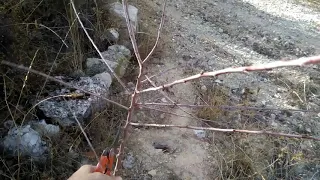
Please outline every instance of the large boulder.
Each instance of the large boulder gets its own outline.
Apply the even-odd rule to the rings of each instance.
[[[15,127],[9,130],[8,134],[5,136],[1,144],[5,151],[14,156],[28,156],[37,161],[45,160],[47,158],[48,152],[48,147],[45,141],[42,140],[41,136],[38,132],[33,129],[32,129],[30,125],[26,125],[26,126],[19,127]]]
[[[91,117],[92,114],[105,108],[107,101],[102,97],[106,97],[108,95],[108,91],[112,81],[110,74],[103,72],[105,73],[98,74],[92,77],[82,77],[78,80],[73,80],[68,83],[75,86],[73,87],[79,87],[84,90],[94,93],[100,96],[89,95],[91,94],[86,94],[78,90],[73,90],[69,88],[65,88],[59,89],[49,94],[52,97],[54,96],[58,98],[52,98],[45,101],[41,102],[37,107],[43,112],[45,116],[57,122],[63,127],[74,126],[78,125],[76,119],[82,124]],[[62,98],[63,95],[69,95],[68,97]],[[64,80],[62,76],[60,79]]]

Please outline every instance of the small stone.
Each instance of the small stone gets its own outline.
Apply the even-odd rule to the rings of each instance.
[[[218,31],[219,33],[223,33],[225,31],[221,28],[219,28]]]
[[[123,161],[123,167],[126,169],[132,169],[134,165],[135,158],[132,156],[134,155],[128,154]]]
[[[102,72],[104,73],[97,74],[94,76],[92,77],[95,78],[99,79],[106,88],[109,88],[112,82],[112,78],[110,74],[106,72]]]
[[[199,138],[201,138],[201,139],[206,137],[206,132],[203,130],[194,130],[195,135]]]
[[[280,99],[281,97],[282,96],[278,93],[277,93],[273,96],[276,98]]]
[[[222,37],[226,39],[228,39],[230,36],[227,34],[222,34]]]
[[[119,38],[119,34],[115,28],[110,28],[109,30],[108,28],[105,34],[105,37],[102,37],[102,40],[106,39],[107,41],[112,42],[117,42]]]
[[[222,80],[216,79],[218,80],[213,81],[218,84],[222,84],[224,82]]]
[[[59,126],[51,124],[47,124],[44,119],[40,121],[31,121],[30,123],[33,129],[40,133],[42,135],[50,137],[57,137],[55,136],[59,135],[60,130]]]
[[[149,175],[154,176],[156,175],[157,171],[155,170],[150,170],[148,173]]]
[[[165,118],[165,114],[164,113],[160,115],[160,118],[163,119]]]
[[[213,66],[215,63],[215,61],[213,60],[209,60],[207,64],[210,66]]]
[[[166,98],[162,98],[161,100],[163,103],[167,103],[168,102]]]
[[[204,85],[202,86],[201,87],[201,91],[206,92],[207,91],[207,87]]]
[[[271,126],[276,127],[278,127],[278,124],[274,121],[272,121],[271,124]]]
[[[261,102],[263,106],[266,106],[267,101],[263,100]]]
[[[269,81],[268,80],[267,78],[262,77],[261,79],[260,77],[260,81],[265,82]]]
[[[270,116],[272,121],[273,120],[274,121],[276,117],[276,115],[274,114],[271,114]]]
[[[310,127],[307,127],[306,130],[308,133],[311,133],[312,131]]]

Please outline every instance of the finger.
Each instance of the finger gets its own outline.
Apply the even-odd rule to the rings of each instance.
[[[115,180],[122,180],[122,178],[120,177],[115,177]]]
[[[113,178],[112,177],[98,172],[93,172],[95,173],[91,173],[89,176],[89,179],[92,180],[113,180]]]
[[[94,171],[95,167],[96,166],[88,165],[83,165],[79,170],[82,172],[88,173],[92,173]]]

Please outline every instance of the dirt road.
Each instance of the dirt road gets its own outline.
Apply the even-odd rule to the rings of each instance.
[[[168,0],[165,29],[162,36],[164,44],[161,50],[161,57],[155,57],[151,60],[159,65],[150,66],[148,72],[157,72],[172,69],[151,79],[158,85],[199,72],[217,70],[230,66],[241,66],[254,63],[264,63],[281,59],[302,57],[320,54],[320,13],[309,6],[299,4],[295,1],[283,0],[245,0],[241,1],[231,0]],[[213,144],[196,136],[193,130],[183,129],[133,129],[128,150],[136,158],[135,167],[130,169],[138,180],[148,177],[155,179],[211,179],[215,178],[222,179],[221,172],[217,171],[217,160],[212,154]],[[237,75],[223,76],[223,85],[231,89],[247,87],[261,89],[255,102],[255,106],[267,104],[271,107],[279,108],[283,107],[297,108],[291,104],[289,89],[278,96],[279,86],[268,78],[257,74],[248,75]],[[148,28],[155,30],[161,14],[162,2],[151,0],[138,2],[137,6],[140,10],[140,16],[144,25]],[[180,117],[168,114],[153,114],[140,112],[135,120],[139,122],[176,124],[183,125],[203,125],[193,118]],[[174,87],[169,95],[172,100],[181,103],[195,104],[197,99],[195,87],[190,83]],[[316,67],[302,70],[282,71],[282,78],[299,84],[301,80],[320,74]],[[145,102],[171,102],[159,93],[145,95]],[[181,115],[188,113],[195,113],[194,109],[165,108],[165,110]],[[274,120],[266,123],[279,130],[288,130],[287,126]],[[154,144],[165,144],[170,148],[169,152],[165,152],[155,149]],[[319,109],[319,99],[307,103],[309,109]],[[312,132],[317,132],[320,128],[319,122],[314,122]],[[306,177],[320,178],[320,174]],[[212,140],[213,136],[208,133],[207,137]],[[315,84],[315,88],[319,88],[319,84]]]

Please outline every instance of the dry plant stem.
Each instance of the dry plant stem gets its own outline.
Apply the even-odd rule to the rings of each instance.
[[[27,71],[27,73],[24,79],[22,87],[20,91],[19,97],[17,103],[16,102],[16,106],[17,108],[19,104],[22,96],[23,91],[26,85],[26,83],[28,79],[30,72],[31,71]],[[36,51],[34,56],[29,66],[29,69],[32,69],[32,66],[35,59],[38,53],[39,49],[36,50],[38,51]],[[16,116],[16,111],[17,109],[16,107],[15,114]]]
[[[129,108],[127,117],[126,122],[123,128],[123,138],[120,144],[119,151],[118,156],[117,154],[117,159],[115,167],[113,174],[115,175],[121,163],[121,156],[123,155],[124,151],[124,146],[129,134],[129,128],[132,117],[137,104],[138,94],[138,90],[140,89],[143,71],[143,62],[145,62],[152,54],[158,43],[159,37],[160,39],[160,34],[164,19],[164,11],[163,12],[163,14],[160,26],[158,31],[158,35],[157,39],[153,48],[146,58],[142,61],[138,48],[138,46],[135,38],[135,34],[132,26],[130,22],[130,19],[128,13],[128,5],[127,0],[122,0],[122,3],[126,21],[127,26],[131,42],[133,46],[134,52],[138,62],[139,66],[139,76],[138,74],[135,90],[132,96],[131,103]],[[163,8],[165,9],[166,4],[166,0],[165,0],[165,4]]]
[[[146,92],[159,90],[171,87],[175,85],[184,83],[201,78],[208,77],[213,77],[225,74],[236,73],[244,73],[257,71],[270,70],[275,69],[273,68],[289,67],[304,66],[312,64],[316,64],[320,63],[320,56],[315,56],[311,57],[307,57],[301,58],[295,60],[283,61],[277,61],[265,64],[256,65],[241,67],[232,67],[216,71],[210,72],[206,72],[195,75],[189,77],[174,81],[174,82],[160,86],[146,89],[139,91],[138,93]]]
[[[79,23],[84,31],[86,35],[95,49],[98,53],[101,58],[104,62],[110,71],[111,73],[117,80],[125,90],[128,94],[129,92],[126,87],[124,83],[121,80],[116,74],[107,62],[98,48],[88,33],[81,20],[78,14],[74,4],[73,0],[70,0],[71,5]]]
[[[124,146],[129,134],[129,129],[131,120],[136,106],[138,95],[137,91],[140,89],[141,83],[141,79],[143,71],[143,67],[141,57],[139,53],[138,48],[136,41],[134,32],[129,19],[128,10],[127,0],[122,0],[122,3],[126,21],[127,26],[130,38],[139,66],[139,72],[134,93],[132,94],[130,106],[128,111],[127,118],[125,124],[123,128],[123,137],[120,144],[115,167],[113,173],[114,176],[117,172],[121,163],[122,156],[124,153]]]
[[[127,26],[130,39],[133,46],[133,49],[139,65],[139,68],[142,69],[142,60],[139,52],[137,43],[135,37],[135,33],[132,26],[130,22],[130,20],[128,12],[128,5],[127,0],[122,0],[122,3],[125,16],[126,24]]]
[[[47,29],[56,35],[62,42],[67,48],[69,48],[65,41],[66,40],[64,40],[54,31],[50,28],[42,24],[38,24],[34,23],[35,26],[37,26],[37,25],[41,27],[43,27]],[[30,24],[34,24],[32,23],[27,23]]]
[[[303,112],[319,112],[315,110],[311,110],[293,109],[287,109],[269,108],[263,108],[247,106],[233,106],[221,105],[217,106],[213,105],[201,105],[183,104],[176,104],[162,103],[158,103],[152,102],[150,103],[137,103],[137,105],[142,106],[167,106],[171,107],[178,106],[182,107],[201,108],[205,108],[212,107],[216,108],[232,110],[236,110],[240,109],[241,110],[245,110],[270,111],[270,110],[277,111],[284,111]]]
[[[93,93],[85,90],[79,87],[77,87],[63,81],[57,79],[44,73],[40,72],[36,70],[30,69],[22,65],[18,65],[7,61],[2,60],[1,63],[2,64],[13,67],[23,70],[32,72],[33,73],[37,74],[46,78],[49,80],[57,82],[67,87],[70,87],[78,90],[91,95],[99,97],[107,101],[108,102],[118,106],[124,109],[128,110],[129,108],[121,104],[103,97],[99,94]]]
[[[150,58],[154,51],[157,46],[158,42],[160,38],[161,32],[164,22],[165,12],[167,0],[164,0],[164,3],[162,11],[161,21],[158,29],[156,42],[155,43],[152,49],[147,56],[143,61],[142,63],[144,63]]]
[[[231,129],[225,129],[209,127],[205,127],[187,126],[180,125],[160,124],[148,124],[134,123],[130,123],[130,125],[140,127],[147,127],[166,128],[183,128],[188,129],[203,130],[207,130],[211,131],[228,133],[232,133],[239,132],[237,133],[255,134],[268,135],[280,137],[297,138],[304,139],[308,139],[313,140],[320,141],[320,138],[304,135],[299,135],[291,134],[281,133],[266,131],[253,131],[249,130]]]
[[[14,123],[15,127],[17,127],[17,125],[15,121],[15,119],[13,113],[10,108],[9,102],[8,101],[7,90],[5,77],[3,77],[4,86],[3,90],[4,94],[4,101],[5,99],[6,106],[8,109],[8,111]]]

